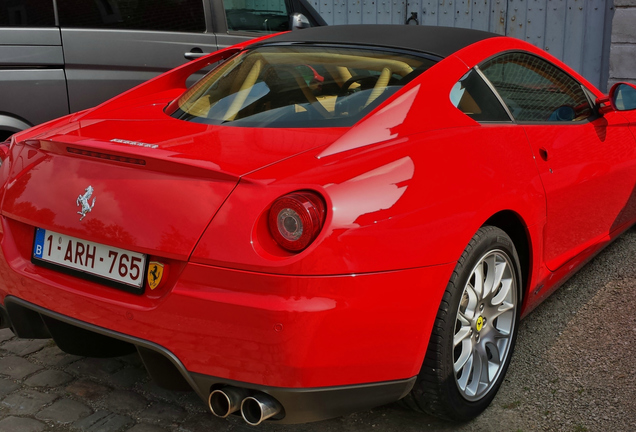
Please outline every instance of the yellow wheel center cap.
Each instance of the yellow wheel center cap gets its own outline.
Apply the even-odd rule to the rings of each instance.
[[[482,329],[484,324],[484,320],[482,316],[479,316],[476,322],[476,328],[477,332],[480,332]]]

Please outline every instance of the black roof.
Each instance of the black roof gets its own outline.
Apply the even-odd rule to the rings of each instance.
[[[317,43],[363,45],[403,49],[431,54],[444,58],[465,47],[474,43],[488,38],[501,36],[497,34],[477,30],[446,27],[439,27],[412,25],[333,25],[335,26],[316,27],[293,31],[270,38],[257,45],[262,45],[274,43]]]

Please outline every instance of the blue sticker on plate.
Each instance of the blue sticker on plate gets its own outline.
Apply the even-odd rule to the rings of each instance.
[[[44,246],[45,236],[46,230],[37,227],[35,237],[35,241],[33,253],[34,253],[34,257],[39,258],[41,259],[42,257]]]

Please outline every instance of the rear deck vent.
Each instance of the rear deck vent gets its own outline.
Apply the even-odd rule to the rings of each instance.
[[[127,157],[104,153],[97,152],[85,150],[69,147],[67,147],[67,151],[70,153],[84,156],[91,157],[113,161],[132,164],[142,165],[146,165],[146,161],[142,159],[133,158]]]

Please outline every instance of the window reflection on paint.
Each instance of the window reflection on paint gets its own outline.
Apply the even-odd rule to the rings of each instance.
[[[329,156],[346,151],[381,142],[399,137],[395,130],[398,126],[402,125],[409,113],[419,91],[421,85],[417,85],[381,109],[372,116],[372,121],[364,121],[350,130],[317,157],[320,158]]]
[[[356,222],[359,217],[363,215],[391,208],[402,197],[408,186],[403,183],[412,179],[414,172],[414,164],[411,158],[407,156],[341,183],[329,185],[327,189],[333,203],[333,219],[332,224],[333,228],[351,228],[359,226]]]

